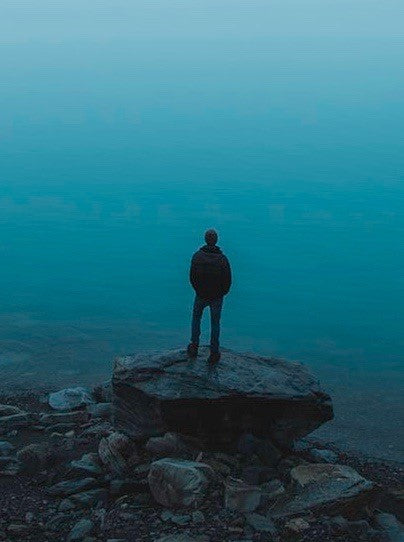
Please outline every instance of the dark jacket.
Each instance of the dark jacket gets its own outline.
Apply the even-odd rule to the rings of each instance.
[[[202,299],[209,301],[223,296],[227,294],[231,285],[231,270],[229,262],[227,258],[222,252],[220,248],[216,246],[205,245],[198,250],[192,257],[190,271],[190,281],[197,295]]]

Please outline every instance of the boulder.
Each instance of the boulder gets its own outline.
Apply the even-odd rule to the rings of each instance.
[[[135,452],[133,445],[128,437],[118,432],[115,432],[110,435],[101,439],[98,451],[101,461],[111,473],[119,475],[124,473],[128,467],[128,460]]]
[[[71,410],[94,403],[95,401],[90,390],[83,387],[75,387],[73,388],[66,388],[50,394],[48,402],[53,409],[62,411]]]
[[[74,526],[70,532],[67,538],[67,542],[77,542],[81,541],[94,530],[94,525],[91,520],[85,519],[80,519]]]
[[[354,516],[356,511],[366,505],[371,505],[375,497],[376,489],[373,483],[359,475],[355,470],[348,466],[319,463],[321,464],[306,464],[295,467],[291,470],[291,486],[287,492],[279,497],[271,508],[269,512],[272,517],[284,517],[301,515],[310,512],[319,512],[331,515],[341,514],[347,516]]]
[[[386,536],[389,542],[404,542],[404,526],[397,519],[394,515],[386,513],[380,513],[376,515],[376,522],[378,526],[382,529]]]
[[[321,390],[317,382],[304,366],[298,363],[250,354],[241,354],[224,348],[220,362],[213,368],[206,363],[207,349],[200,348],[198,357],[194,360],[189,359],[185,350],[178,350],[118,357],[115,362],[113,381],[114,418],[117,428],[136,438],[142,439],[169,431],[174,431],[186,435],[204,437],[218,448],[235,442],[239,435],[247,431],[255,436],[269,438],[278,445],[289,446],[293,440],[309,433],[334,416],[330,397]]]
[[[95,488],[98,484],[97,479],[90,477],[85,478],[77,480],[67,480],[59,482],[52,486],[48,489],[48,493],[53,496],[67,496],[75,494],[84,491]]]
[[[34,417],[30,414],[26,412],[15,406],[10,405],[6,405],[0,404],[0,434],[4,434],[17,429],[30,426],[34,421]]]
[[[101,467],[99,458],[98,454],[94,453],[83,454],[82,459],[70,461],[70,465],[71,469],[82,474],[98,475],[104,473]]]
[[[54,454],[52,449],[47,444],[33,443],[24,447],[17,452],[17,457],[23,466],[27,471],[32,472],[44,469],[48,467],[53,458]]]
[[[334,452],[332,450],[322,449],[313,448],[310,452],[309,454],[311,459],[315,462],[337,463],[338,461],[338,455]]]
[[[148,480],[151,492],[157,502],[168,508],[187,507],[193,507],[197,506],[204,500],[211,481],[213,481],[215,477],[213,470],[206,464],[198,462],[180,459],[164,458],[152,463],[148,476]]]
[[[247,484],[242,480],[233,477],[229,477],[226,482],[225,487],[225,507],[234,510],[242,512],[253,512],[260,504],[262,493],[260,486],[254,486]]]
[[[40,414],[39,423],[46,425],[53,426],[61,424],[81,424],[87,422],[88,418],[88,414],[82,410],[75,411],[60,412],[44,413]]]
[[[167,432],[164,436],[160,437],[152,437],[147,441],[146,445],[146,449],[152,456],[157,457],[181,456],[181,455],[186,453],[187,449],[186,445],[180,437],[175,433],[171,432]]]
[[[14,450],[14,446],[9,442],[8,441],[0,440],[0,457],[3,457],[8,456],[12,454]]]

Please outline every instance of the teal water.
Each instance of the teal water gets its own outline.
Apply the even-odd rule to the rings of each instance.
[[[5,77],[1,86],[0,171],[0,369],[4,386],[71,383],[108,376],[113,356],[122,351],[177,346],[187,343],[192,294],[187,277],[190,255],[202,242],[202,232],[210,226],[219,230],[220,244],[232,263],[235,284],[224,305],[222,341],[224,346],[293,358],[307,363],[334,397],[337,419],[319,435],[382,457],[400,458],[404,308],[404,135],[404,41],[393,38],[300,38],[163,41],[132,38],[108,42],[84,40],[3,44],[0,68]]]

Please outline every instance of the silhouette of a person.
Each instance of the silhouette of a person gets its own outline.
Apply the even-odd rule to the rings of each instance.
[[[217,363],[220,359],[219,341],[220,331],[220,320],[223,301],[223,297],[229,292],[232,280],[230,264],[227,258],[216,244],[218,240],[218,236],[215,230],[211,229],[206,231],[205,236],[206,245],[202,246],[192,257],[190,269],[190,282],[196,293],[193,307],[191,337],[191,341],[187,349],[189,357],[193,358],[197,357],[201,327],[201,320],[204,308],[209,306],[211,319],[211,334],[209,363]]]

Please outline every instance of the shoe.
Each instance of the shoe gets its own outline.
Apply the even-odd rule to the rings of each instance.
[[[187,353],[190,358],[196,358],[198,354],[198,345],[194,344],[195,343],[190,343],[187,348]]]
[[[207,361],[211,364],[215,364],[220,360],[221,356],[220,352],[211,352],[209,357]]]

